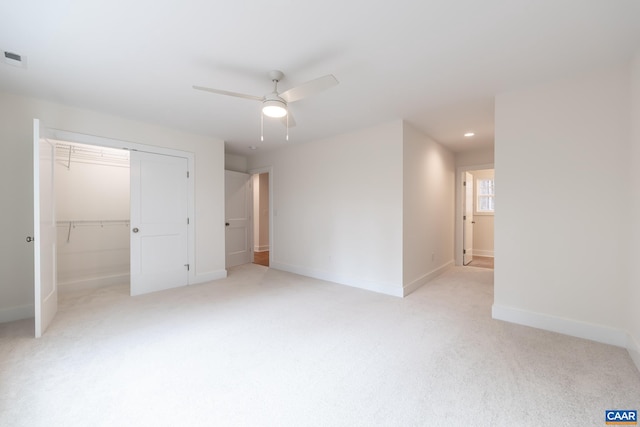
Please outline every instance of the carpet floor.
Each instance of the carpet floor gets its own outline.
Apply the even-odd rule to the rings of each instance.
[[[61,295],[59,313],[42,339],[33,339],[33,320],[0,324],[0,426],[64,426],[453,426],[602,426],[606,409],[640,409],[640,375],[625,349],[511,324],[491,319],[493,270],[456,266],[403,299],[316,280],[252,264],[232,268],[224,280],[129,298],[127,285],[88,291],[75,291]]]

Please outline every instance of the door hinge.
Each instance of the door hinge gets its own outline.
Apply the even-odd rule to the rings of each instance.
[[[463,254],[466,254],[466,249],[463,249]]]
[[[187,178],[191,177],[190,176],[190,175],[189,171],[186,172]]]
[[[190,223],[190,219],[188,217],[187,219],[187,225],[191,224]]]
[[[187,271],[190,271],[190,264],[186,264],[183,266],[187,267]]]
[[[463,220],[467,220],[465,219],[467,218],[465,214],[463,217]]]
[[[467,183],[465,180],[463,183],[463,187],[464,185],[466,188]]]

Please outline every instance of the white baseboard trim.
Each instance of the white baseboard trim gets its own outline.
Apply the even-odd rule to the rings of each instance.
[[[342,276],[324,271],[295,266],[272,261],[269,268],[271,268],[331,282],[352,287],[363,289],[392,296],[403,297],[403,291],[400,285],[366,279]]]
[[[96,277],[87,279],[63,282],[63,281],[58,282],[58,287],[61,292],[70,291],[74,291],[84,289],[96,289],[104,287],[126,283],[130,283],[130,274],[120,274],[118,275],[100,277]]]
[[[633,361],[637,369],[640,371],[640,343],[634,339],[632,335],[629,332],[627,343],[627,349],[631,358]]]
[[[0,323],[10,322],[34,317],[34,305],[32,304],[25,305],[0,309]]]
[[[269,245],[264,245],[262,246],[254,246],[254,252],[263,252],[271,250]]]
[[[492,317],[495,319],[554,332],[616,346],[626,348],[628,344],[628,340],[626,332],[622,330],[610,327],[539,313],[493,304],[492,309]]]
[[[190,285],[200,284],[226,278],[227,276],[227,270],[226,269],[222,270],[219,270],[202,274],[195,275],[190,281]]]
[[[473,256],[493,257],[494,257],[494,251],[492,250],[488,250],[474,249],[473,252]]]
[[[445,264],[435,269],[404,286],[403,291],[403,297],[408,295],[427,283],[435,278],[454,265],[454,261],[452,260]]]

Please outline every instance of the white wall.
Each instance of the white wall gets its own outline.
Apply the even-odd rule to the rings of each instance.
[[[64,157],[57,156],[55,167],[55,206],[58,223],[57,232],[57,270],[58,284],[63,288],[95,287],[109,284],[129,282],[130,260],[130,236],[128,224],[129,216],[130,170],[128,164],[115,164],[92,162],[77,162],[73,155],[70,164],[64,152]],[[128,151],[118,150],[118,154],[128,159]],[[96,147],[97,150],[110,151],[102,147]],[[87,223],[81,221],[97,221]],[[123,221],[113,223],[108,221]]]
[[[473,150],[469,150],[461,152],[455,154],[455,162],[457,167],[468,166],[488,165],[494,163],[494,148],[488,148]]]
[[[619,345],[625,345],[627,324],[624,309],[628,295],[628,243],[630,226],[629,205],[630,188],[628,184],[630,127],[629,117],[630,95],[629,68],[620,67],[542,86],[501,95],[496,98],[496,119],[495,164],[499,203],[495,218],[495,247],[496,255],[494,317],[506,320]]]
[[[402,195],[403,191],[402,152],[402,121],[395,121],[359,131],[303,144],[290,143],[282,150],[249,157],[249,170],[272,166],[272,194],[274,231],[270,238],[272,267],[353,286],[399,296],[403,295],[402,280]]]
[[[257,205],[258,209],[257,215],[257,219],[259,227],[256,240],[259,251],[265,251],[269,250],[269,173],[262,173],[258,175],[259,179],[258,180],[259,186],[258,190],[259,196]]]
[[[631,234],[629,252],[632,260],[637,260],[630,263],[630,279],[628,283],[628,295],[627,299],[628,316],[627,320],[629,336],[628,349],[636,365],[640,370],[640,265],[637,261],[640,257],[640,211],[640,91],[640,51],[638,51],[631,66],[632,102],[631,116],[632,128],[631,153],[631,172],[629,180],[631,184],[630,192],[632,203],[632,209]]]
[[[255,174],[251,178],[252,182],[253,196],[253,208],[252,212],[253,216],[253,247],[254,253],[258,251],[260,227],[260,218],[259,214],[260,210],[259,204],[260,194],[260,184],[259,175]]]
[[[254,234],[253,243],[255,252],[269,251],[269,173],[261,173],[252,175],[253,185],[253,218]]]
[[[224,266],[224,142],[214,138],[185,133],[157,125],[134,121],[82,109],[75,108],[36,99],[0,93],[0,138],[2,142],[4,165],[0,170],[0,191],[3,201],[3,207],[0,211],[0,225],[3,238],[0,250],[0,322],[33,316],[33,245],[25,242],[26,236],[33,235],[32,138],[33,118],[40,118],[47,127],[143,144],[193,152],[195,157],[194,177],[195,181],[195,223],[196,237],[194,257],[197,281],[207,281],[227,275]]]
[[[455,168],[454,154],[408,124],[404,122],[403,131],[403,190],[403,276],[404,296],[425,283],[453,263],[455,197],[454,196]]]
[[[247,171],[247,158],[243,156],[239,155],[231,154],[225,154],[225,170],[230,170],[232,171],[246,173]]]

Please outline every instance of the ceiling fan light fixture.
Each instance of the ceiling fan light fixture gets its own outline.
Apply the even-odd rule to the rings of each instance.
[[[286,116],[287,112],[286,103],[282,101],[273,99],[264,100],[262,110],[263,114],[269,117],[276,118],[280,118]]]

